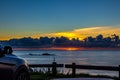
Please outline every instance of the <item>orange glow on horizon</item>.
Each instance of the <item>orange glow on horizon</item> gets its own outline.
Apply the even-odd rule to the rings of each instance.
[[[73,51],[80,50],[80,48],[72,47],[54,47],[49,49],[56,50],[62,50],[69,51]]]
[[[70,48],[66,48],[66,50],[70,51],[74,51],[79,50],[79,48],[75,48],[71,47]]]
[[[107,36],[111,37],[112,34],[115,34],[119,36],[120,38],[120,26],[114,26],[116,27],[112,26],[101,26],[99,27],[95,27],[81,28],[75,29],[71,31],[58,32],[48,33],[43,33],[43,34],[31,32],[31,34],[29,31],[29,34],[26,30],[26,33],[22,33],[22,34],[16,32],[15,34],[15,32],[10,34],[8,33],[6,33],[0,34],[0,40],[7,40],[15,38],[17,38],[17,39],[25,37],[38,38],[47,36],[48,37],[59,37],[63,36],[69,38],[70,41],[72,38],[79,38],[77,39],[82,40],[89,36],[91,36],[95,38],[97,35],[101,34],[105,37],[109,37]]]
[[[80,48],[74,47],[52,47],[50,48],[13,48],[13,50],[54,50],[67,51],[72,51],[85,50],[120,50],[120,48],[90,48],[78,47]]]
[[[59,50],[63,51],[61,50],[70,51],[74,51],[86,49],[84,48],[71,47],[52,47],[50,48],[13,48],[13,50]]]
[[[62,32],[60,33],[56,33],[55,35],[59,37],[63,36],[69,38],[70,41],[72,38],[77,38],[81,37],[73,33],[69,32]]]

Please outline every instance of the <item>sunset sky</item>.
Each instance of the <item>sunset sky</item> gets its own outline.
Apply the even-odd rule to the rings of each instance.
[[[120,36],[120,0],[0,0],[0,40],[7,40],[13,38],[31,37],[35,38],[39,38],[40,36],[57,37],[61,36],[65,36],[69,38],[78,37],[79,39],[83,39],[88,36],[95,36],[99,34],[103,34],[105,36],[109,36],[112,34],[116,34]]]

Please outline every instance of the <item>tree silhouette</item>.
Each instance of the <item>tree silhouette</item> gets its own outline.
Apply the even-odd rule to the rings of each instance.
[[[4,45],[8,45],[14,47],[55,47],[53,46],[62,47],[106,47],[104,48],[111,47],[120,47],[120,40],[118,35],[114,34],[111,36],[106,37],[104,38],[102,34],[97,35],[94,39],[92,36],[90,36],[85,38],[84,41],[81,41],[77,38],[73,38],[70,40],[66,37],[63,36],[59,37],[49,37],[51,38],[47,37],[40,37],[38,40],[37,38],[35,39],[30,37],[26,37],[18,39],[11,39],[7,41],[0,41],[0,44]]]
[[[99,35],[96,37],[96,41],[101,42],[103,39],[103,35],[99,34],[101,35]]]

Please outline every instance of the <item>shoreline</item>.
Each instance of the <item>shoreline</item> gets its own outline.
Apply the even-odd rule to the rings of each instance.
[[[61,51],[84,51],[91,50],[89,51],[96,50],[102,50],[100,51],[109,50],[113,50],[111,51],[118,50],[119,52],[120,48],[93,48],[95,47],[91,48],[79,47],[80,48],[76,47],[51,47],[49,48],[13,48],[13,50],[54,50],[58,51],[56,50]]]

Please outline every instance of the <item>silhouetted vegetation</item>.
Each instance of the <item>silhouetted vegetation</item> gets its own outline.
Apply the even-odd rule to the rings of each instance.
[[[99,34],[101,35],[96,36],[96,38],[91,37],[91,36],[86,38],[84,42],[84,46],[87,47],[120,47],[120,41],[119,36],[115,35],[115,34],[111,36],[113,37],[109,37],[103,38],[103,35]]]
[[[119,48],[120,46],[120,41],[119,36],[115,34],[104,38],[103,35],[99,34],[101,35],[99,35],[95,37],[90,36],[88,37],[83,40],[79,40],[78,38],[74,38],[70,40],[66,37],[63,36],[59,37],[50,37],[52,38],[46,37],[40,37],[39,39],[37,38],[35,39],[30,37],[26,37],[18,39],[11,39],[7,41],[0,41],[0,44],[5,45],[9,45],[13,47],[100,47],[105,48],[103,47],[108,48],[117,48],[115,47]]]

